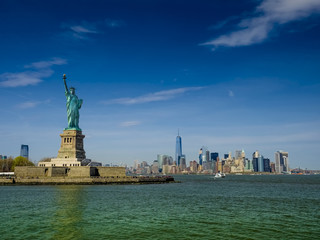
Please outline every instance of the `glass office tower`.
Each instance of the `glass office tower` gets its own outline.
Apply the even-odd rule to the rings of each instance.
[[[24,157],[28,159],[29,157],[29,150],[28,145],[21,145],[21,147],[20,156]]]
[[[180,161],[182,154],[182,146],[181,137],[179,136],[179,132],[178,135],[176,138],[176,150],[175,159],[177,166],[180,166]]]

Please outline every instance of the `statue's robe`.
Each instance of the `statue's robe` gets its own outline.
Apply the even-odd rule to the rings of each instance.
[[[69,91],[66,91],[65,93],[67,100],[66,106],[67,106],[68,127],[69,128],[74,128],[79,129],[79,110],[81,107],[83,101],[81,98],[80,101],[76,95],[72,95]]]

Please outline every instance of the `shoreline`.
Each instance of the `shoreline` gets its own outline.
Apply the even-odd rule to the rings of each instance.
[[[168,176],[164,177],[164,176],[149,177],[145,176],[141,176],[137,177],[133,176],[126,176],[124,177],[51,177],[45,178],[47,177],[41,178],[19,178],[15,177],[9,178],[0,178],[0,185],[60,185],[100,185],[125,184],[129,185],[134,184],[162,184],[173,183],[177,183],[180,181],[175,181],[174,177]]]

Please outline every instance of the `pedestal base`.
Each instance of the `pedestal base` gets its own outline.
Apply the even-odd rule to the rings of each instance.
[[[43,162],[39,162],[38,166],[45,167],[61,167],[80,166],[82,165],[82,161],[86,159],[85,150],[84,152],[83,143],[84,135],[82,135],[82,131],[76,130],[72,130],[68,129],[70,130],[64,130],[62,134],[60,134],[61,138],[61,146],[58,152],[58,154],[57,158],[52,158],[51,161]]]
[[[81,166],[81,160],[76,158],[67,159],[59,158],[52,158],[50,162],[41,162],[40,161],[39,166],[48,167],[66,167],[77,166]]]

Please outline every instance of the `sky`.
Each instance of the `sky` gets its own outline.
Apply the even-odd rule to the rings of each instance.
[[[106,0],[48,1],[32,0],[26,1],[0,0],[0,154],[14,157],[19,156],[21,143],[29,145],[31,161],[36,162],[45,157],[56,157],[60,146],[60,135],[67,126],[66,101],[62,76],[66,73],[68,86],[76,87],[76,95],[84,101],[80,113],[80,127],[85,136],[84,143],[87,158],[104,163],[133,165],[134,160],[151,162],[160,154],[175,155],[175,142],[178,130],[182,139],[182,150],[188,161],[198,160],[199,149],[203,146],[220,155],[237,150],[244,150],[248,159],[256,149],[265,157],[274,162],[274,152],[281,150],[289,152],[289,166],[320,170],[320,0],[203,0],[197,1],[167,0]]]

